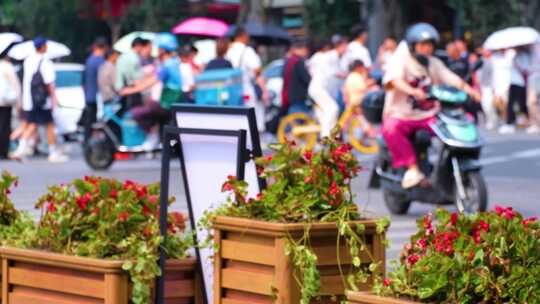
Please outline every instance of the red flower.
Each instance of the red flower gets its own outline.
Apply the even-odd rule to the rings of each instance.
[[[508,220],[509,220],[513,219],[516,215],[516,214],[512,207],[509,207],[505,209],[504,213],[504,217]]]
[[[91,213],[95,215],[98,215],[100,211],[100,208],[99,207],[95,207],[92,211]]]
[[[263,199],[263,194],[262,193],[258,193],[256,197],[257,201],[258,199],[259,201]]]
[[[111,198],[116,199],[117,199],[118,195],[118,192],[117,191],[113,189],[112,191],[111,189],[110,196]]]
[[[488,232],[490,227],[488,223],[482,220],[480,220],[478,224],[478,226],[479,230],[483,230],[487,232]]]
[[[137,195],[138,200],[139,199],[141,199],[147,196],[148,190],[146,186],[141,186],[143,187],[139,187],[135,188],[135,191]]]
[[[233,185],[227,182],[223,184],[222,188],[222,192],[229,191],[233,191],[234,189]]]
[[[304,183],[309,184],[312,182],[312,178],[310,176],[306,176],[304,179]]]
[[[313,152],[309,150],[305,152],[304,152],[303,156],[304,158],[307,162],[311,162],[313,157]]]
[[[536,216],[532,216],[534,217],[531,217],[527,219],[522,220],[522,222],[523,226],[527,227],[531,222],[533,222],[537,221],[537,217]]]
[[[502,207],[497,205],[496,207],[495,205],[495,210],[498,215],[502,215],[504,213],[505,209],[505,208]]]
[[[151,214],[151,210],[150,209],[147,205],[143,205],[143,215],[147,216]]]
[[[348,144],[343,144],[338,147],[332,152],[332,157],[335,159],[339,159],[344,155],[348,153],[352,150],[352,146]]]
[[[450,222],[452,226],[456,226],[458,220],[458,216],[459,217],[457,213],[452,213],[451,216]]]
[[[265,161],[268,163],[272,161],[273,157],[272,155],[268,155],[267,157],[266,155]]]
[[[87,209],[88,204],[91,199],[91,195],[90,193],[86,193],[84,196],[80,196],[76,199],[76,203],[79,207],[83,211]]]
[[[427,241],[424,239],[419,239],[416,243],[419,248],[423,251],[425,251],[427,248]]]
[[[136,187],[136,183],[130,180],[128,180],[124,182],[123,187],[123,188],[127,190],[131,188]]]
[[[227,178],[229,180],[234,180],[236,177],[232,175],[228,175]]]
[[[124,211],[123,211],[118,214],[118,218],[119,222],[126,222],[129,216],[128,212]]]
[[[47,211],[51,213],[57,212],[55,211],[57,210],[56,207],[53,203],[49,203],[47,206]]]
[[[420,257],[419,255],[415,254],[411,255],[407,258],[407,261],[411,266],[415,264],[419,261]]]
[[[158,202],[158,196],[156,195],[150,195],[148,198],[148,200],[151,204],[156,205]]]
[[[472,236],[474,241],[476,244],[480,244],[482,240],[480,233],[480,230],[476,229],[478,228],[473,228],[472,232]]]
[[[433,230],[431,214],[424,216],[423,223],[424,227],[426,231],[425,230],[425,235],[428,236],[433,234]]]
[[[335,181],[331,183],[329,191],[329,195],[333,196],[337,196],[340,192],[340,190],[338,186]]]
[[[386,287],[390,286],[391,284],[391,280],[387,278],[386,277],[383,281],[383,285]]]

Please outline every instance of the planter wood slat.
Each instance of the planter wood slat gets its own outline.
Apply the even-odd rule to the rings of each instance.
[[[0,255],[2,259],[2,268],[4,275],[2,279],[2,304],[28,304],[33,303],[52,304],[128,304],[131,296],[131,286],[128,273],[122,269],[122,261],[77,257],[34,250],[28,250],[4,247],[0,249]],[[198,276],[195,272],[197,261],[193,258],[182,260],[171,260],[167,261],[165,272],[165,303],[196,304],[202,303],[202,295],[198,287]]]
[[[290,258],[284,254],[288,241],[288,235],[297,238],[304,234],[305,224],[284,224],[221,216],[215,219],[213,223],[214,233],[214,240],[219,249],[214,258],[214,304],[236,304],[243,303],[266,304],[274,303],[281,304],[296,304],[300,302],[300,288],[294,276],[294,267]],[[335,223],[317,223],[310,226],[310,241],[313,248],[318,257],[318,268],[321,275],[321,303],[329,303],[330,296],[344,296],[344,283],[338,267],[338,254],[336,250],[337,236],[337,228]],[[360,257],[366,267],[372,262],[381,262],[374,276],[385,272],[384,236],[376,234],[376,222],[367,220],[355,222],[350,224],[361,223],[365,225],[366,250],[360,253]],[[345,272],[351,267],[352,259],[344,240],[339,250],[339,259]],[[358,286],[361,290],[368,290],[372,284],[371,280],[366,284]]]
[[[403,300],[390,298],[377,296],[368,292],[357,292],[347,291],[347,298],[350,304],[418,304],[420,303],[407,300]]]

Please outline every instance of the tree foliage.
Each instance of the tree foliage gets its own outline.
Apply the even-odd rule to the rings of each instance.
[[[448,0],[448,4],[454,8],[463,10],[463,24],[466,30],[473,31],[474,39],[478,42],[482,41],[491,33],[502,28],[521,25],[534,27],[540,29],[540,21],[537,17],[540,12],[540,1],[520,0],[500,0],[496,1],[490,0]]]
[[[337,33],[344,35],[350,35],[350,29],[352,25],[361,21],[359,18],[359,10],[358,1],[346,0],[333,1],[317,0],[304,0],[305,14],[305,18],[307,25],[308,33],[311,37],[326,38],[330,38],[332,34]]]
[[[179,22],[188,15],[188,0],[145,0],[133,1],[121,16],[113,17],[106,11],[103,15],[97,14],[91,0],[4,0],[0,6],[3,23],[13,25],[17,31],[30,40],[39,35],[64,43],[72,49],[72,60],[82,61],[87,54],[89,45],[99,36],[109,37],[113,41],[121,35],[137,30],[160,31],[170,31],[173,25]]]

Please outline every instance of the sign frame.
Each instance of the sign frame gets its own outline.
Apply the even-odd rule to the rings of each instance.
[[[159,217],[160,232],[165,241],[167,237],[167,225],[168,205],[170,170],[171,154],[173,151],[172,142],[177,141],[178,145],[178,153],[188,208],[189,217],[192,231],[196,231],[196,227],[191,196],[182,144],[181,135],[200,135],[215,136],[232,137],[237,139],[236,177],[243,181],[245,172],[245,163],[250,159],[246,147],[246,130],[218,130],[210,129],[180,128],[172,126],[165,126],[163,130],[163,146],[161,172],[160,219]],[[162,275],[157,278],[155,299],[157,304],[164,304],[165,283],[164,274],[166,259],[166,254],[164,248],[160,246],[159,259],[159,265]],[[207,304],[207,297],[205,279],[203,273],[201,256],[199,248],[194,248],[198,262],[197,269],[201,275],[201,286],[204,297],[203,302]],[[198,241],[194,235],[197,245]]]

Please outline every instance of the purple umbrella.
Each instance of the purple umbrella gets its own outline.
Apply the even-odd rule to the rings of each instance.
[[[177,25],[172,29],[172,33],[176,34],[187,35],[192,35],[214,37],[221,37],[225,35],[230,27],[226,23],[220,20],[202,17],[196,17],[187,19]]]

